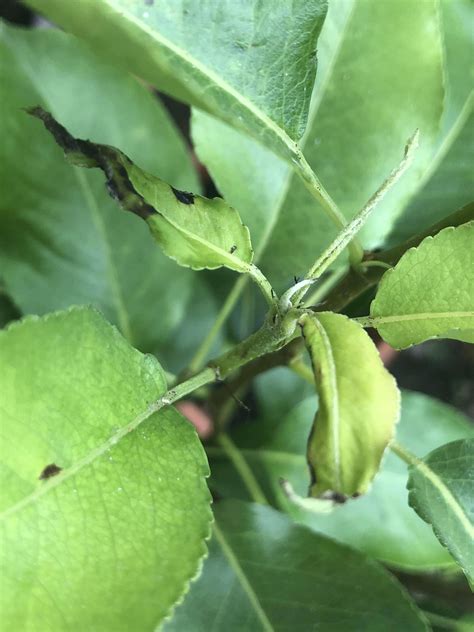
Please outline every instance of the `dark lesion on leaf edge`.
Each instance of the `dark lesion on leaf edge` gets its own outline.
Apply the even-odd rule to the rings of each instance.
[[[194,204],[195,195],[192,193],[184,191],[182,191],[171,186],[171,189],[177,200],[182,203],[187,205],[191,205]]]
[[[123,208],[146,220],[157,212],[136,190],[130,179],[126,168],[123,163],[132,165],[131,161],[125,154],[114,148],[106,145],[96,144],[88,140],[78,139],[72,136],[61,124],[57,122],[51,114],[39,106],[25,108],[27,113],[41,120],[46,128],[52,135],[58,144],[62,148],[72,164],[88,168],[100,168],[106,176],[106,187],[111,197],[120,203]]]
[[[60,467],[54,463],[51,463],[44,467],[44,468],[40,474],[39,479],[40,480],[47,480],[52,477],[55,476],[61,472],[63,468]]]

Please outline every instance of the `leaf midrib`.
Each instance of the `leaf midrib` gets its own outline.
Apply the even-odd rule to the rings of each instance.
[[[458,138],[472,111],[474,102],[474,91],[470,91],[456,119],[452,124],[440,144],[434,152],[432,157],[425,170],[419,180],[416,188],[411,196],[413,200],[423,189],[434,175],[439,167]],[[408,207],[408,201],[404,206],[402,212]]]
[[[30,494],[0,513],[0,519],[4,519],[13,514],[50,491],[104,454],[151,416],[165,407],[173,404],[198,388],[215,380],[215,370],[208,367],[193,378],[181,383],[165,393],[156,393],[157,398],[153,401],[140,413],[135,416],[131,421],[120,428],[104,442],[91,451],[81,459],[55,476],[50,478]]]
[[[121,428],[104,442],[91,451],[72,465],[55,476],[49,479],[31,493],[23,498],[0,513],[0,520],[6,519],[43,496],[93,462],[100,457],[118,443],[121,439],[134,430],[154,413],[164,406],[165,404],[160,405],[162,400],[160,399],[155,402],[151,403],[144,411],[139,414],[130,422]]]
[[[223,79],[216,72],[194,57],[187,51],[174,43],[157,31],[152,29],[124,8],[118,9],[112,1],[108,0],[103,0],[113,13],[120,18],[124,18],[141,30],[154,40],[161,46],[167,49],[188,65],[194,68],[210,81],[232,97],[257,118],[280,139],[292,154],[296,153],[296,144],[287,133],[249,99]]]
[[[348,15],[338,43],[334,50],[333,55],[329,64],[324,83],[321,87],[318,95],[315,94],[315,100],[309,112],[306,130],[299,143],[300,152],[304,152],[307,141],[312,131],[312,127],[314,123],[325,94],[342,47],[348,28],[353,16],[355,8],[355,1]],[[295,170],[288,166],[288,171],[283,185],[281,191],[272,220],[268,225],[257,247],[254,261],[255,265],[263,255],[272,236],[275,227],[279,219],[291,186],[296,175]]]
[[[375,316],[368,319],[370,323],[376,326],[380,324],[386,324],[417,320],[431,320],[457,318],[474,318],[474,311],[463,311],[461,312],[438,312],[422,313],[404,314],[385,316]]]
[[[333,442],[333,458],[337,489],[342,488],[341,479],[340,442],[340,420],[339,399],[337,379],[337,371],[334,359],[334,356],[330,339],[322,323],[315,317],[311,318],[318,330],[324,349],[329,371],[328,377],[330,381],[329,385],[330,397],[331,399],[329,409],[330,413],[330,425]],[[319,408],[316,417],[321,412]]]
[[[234,270],[238,270],[242,272],[248,272],[250,269],[253,253],[253,249],[249,237],[249,242],[248,246],[251,254],[251,258],[249,263],[223,249],[212,242],[205,239],[195,232],[191,232],[182,224],[177,223],[166,214],[159,210],[159,206],[155,193],[154,207],[160,217],[161,217],[175,229],[184,235],[190,240],[196,242],[221,256],[223,260],[230,261]],[[249,230],[241,221],[240,224],[244,231]],[[154,219],[152,215],[150,219]]]
[[[242,588],[247,595],[263,628],[267,632],[274,632],[274,628],[267,616],[259,600],[259,599],[233,551],[224,534],[219,527],[216,521],[213,525],[214,533],[224,555],[227,559],[229,564],[237,577]]]
[[[464,530],[470,539],[474,539],[474,528],[463,508],[447,485],[443,481],[429,466],[429,465],[422,460],[417,458],[417,462],[412,466],[417,470],[437,489],[445,501],[447,506],[458,519]]]
[[[253,459],[257,459],[261,458],[265,459],[281,461],[291,461],[296,464],[305,464],[306,460],[303,454],[299,454],[287,452],[276,449],[272,449],[271,447],[262,449],[257,447],[253,449],[245,448],[239,448],[239,452],[247,458]],[[206,448],[206,453],[211,457],[227,457],[225,452],[220,446],[210,446]]]
[[[117,311],[120,330],[128,341],[133,343],[133,337],[130,319],[126,308],[122,290],[119,282],[119,278],[113,256],[113,252],[107,232],[105,224],[92,191],[90,184],[83,171],[76,167],[72,167],[80,188],[95,222],[95,224],[103,239],[108,265],[111,288]]]

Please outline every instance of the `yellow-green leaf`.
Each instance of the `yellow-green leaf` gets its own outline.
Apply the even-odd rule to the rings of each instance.
[[[400,396],[394,379],[386,370],[371,339],[359,325],[342,315],[327,312],[315,315],[305,315],[301,328],[312,360],[319,397],[319,405],[308,445],[308,460],[312,476],[310,491],[311,496],[330,498],[339,501],[365,493],[379,468],[384,452],[394,433],[394,428],[399,416]]]
[[[369,324],[377,329],[386,342],[396,348],[405,348],[432,338],[443,337],[456,338],[466,341],[471,340],[474,333],[474,222],[469,222],[456,228],[450,227],[443,230],[433,237],[427,237],[418,247],[408,250],[393,269],[384,274],[375,298],[371,305]]]
[[[113,147],[75,138],[47,112],[40,107],[35,107],[28,110],[30,114],[39,118],[65,152],[67,158],[73,165],[89,168],[99,168],[104,172],[109,193],[118,201],[125,210],[132,212],[146,221],[152,233],[166,254],[180,264],[194,269],[226,267],[241,272],[249,272],[253,255],[248,228],[243,225],[237,212],[220,198],[210,199],[185,191],[181,191],[134,165],[126,155]]]
[[[172,407],[151,414],[150,406],[166,389],[165,377],[156,359],[138,352],[92,308],[77,308],[43,317],[29,317],[0,332],[1,441],[0,446],[0,522],[2,582],[0,593],[0,619],[5,630],[31,632],[39,630],[59,632],[95,630],[119,632],[154,630],[187,589],[188,582],[196,573],[205,551],[211,516],[205,477],[208,473],[207,460],[193,427]]]

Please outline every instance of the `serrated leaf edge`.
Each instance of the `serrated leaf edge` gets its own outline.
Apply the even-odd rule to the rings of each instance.
[[[459,520],[470,539],[474,541],[474,526],[449,488],[437,474],[430,468],[425,459],[444,448],[449,443],[435,449],[424,459],[416,457],[416,465],[409,466],[409,475],[406,486],[409,493],[409,504],[414,510],[426,523],[430,525],[436,537],[447,550],[452,554],[450,548],[442,531],[436,526],[432,522],[425,512],[417,506],[416,497],[417,488],[412,478],[412,472],[417,470],[429,480],[438,491],[448,505]],[[462,439],[450,443],[472,443],[474,446],[474,439]],[[470,572],[455,558],[468,577]]]

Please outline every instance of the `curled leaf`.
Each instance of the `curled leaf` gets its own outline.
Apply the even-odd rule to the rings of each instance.
[[[384,367],[374,344],[361,326],[343,315],[327,312],[313,315],[307,313],[301,321],[302,331],[312,362],[319,396],[319,406],[309,440],[307,456],[312,478],[309,495],[343,502],[349,497],[355,497],[366,492],[379,467],[384,452],[394,433],[394,428],[399,416],[400,402],[399,392],[394,379]]]
[[[64,151],[69,162],[77,167],[100,168],[105,174],[107,188],[111,196],[116,199],[123,208],[135,214],[146,221],[153,235],[162,248],[165,254],[174,259],[181,265],[195,269],[215,269],[223,266],[242,273],[250,271],[253,252],[248,229],[242,222],[237,211],[220,198],[209,199],[192,193],[178,190],[162,180],[144,171],[132,163],[128,157],[116,148],[75,138],[47,112],[38,106],[26,110],[40,119]]]

